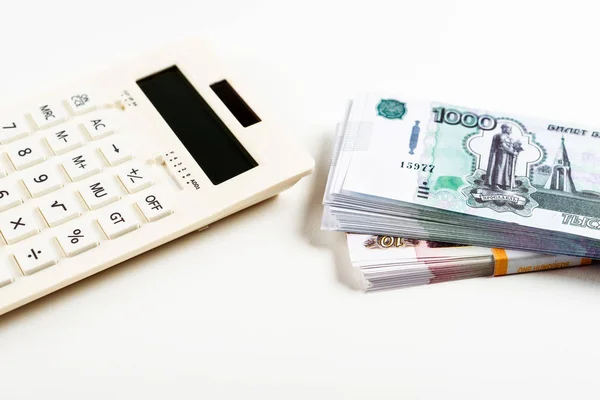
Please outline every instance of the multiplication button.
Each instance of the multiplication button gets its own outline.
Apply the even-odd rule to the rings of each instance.
[[[54,250],[46,240],[36,240],[31,242],[30,242],[25,246],[16,251],[13,255],[24,275],[30,275],[57,263],[57,258]]]
[[[144,197],[136,203],[138,207],[142,213],[149,222],[152,222],[170,215],[172,211],[164,201],[163,196],[152,193],[149,193]]]
[[[3,214],[0,220],[0,230],[7,244],[12,244],[36,234],[40,231],[34,221],[32,214],[22,210],[16,212],[12,212],[8,214]]]
[[[97,238],[88,227],[84,227],[83,224],[77,225],[73,224],[69,228],[63,229],[61,233],[55,237],[67,257],[72,257],[95,247],[99,245]]]

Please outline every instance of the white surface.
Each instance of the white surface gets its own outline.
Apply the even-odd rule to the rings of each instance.
[[[1,2],[0,102],[7,103],[15,95],[25,97],[101,70],[142,51],[190,35],[206,35],[226,60],[244,70],[281,119],[317,159],[317,172],[282,195],[91,278],[0,318],[0,379],[3,399],[186,399],[255,398],[259,399],[440,398],[597,398],[598,314],[600,307],[600,272],[596,267],[448,283],[366,296],[346,286],[342,236],[319,231],[320,205],[333,129],[347,99],[360,90],[389,90],[456,103],[600,126],[597,96],[597,11],[591,2],[371,1],[367,2],[199,1],[172,0],[168,2],[107,0],[92,7],[87,2],[58,0],[51,3],[31,1]]]

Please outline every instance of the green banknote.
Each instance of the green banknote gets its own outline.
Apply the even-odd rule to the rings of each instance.
[[[414,100],[401,96],[384,96],[369,93],[353,101],[348,118],[347,131],[355,137],[353,149],[341,189],[347,193],[388,200],[423,208],[431,207],[467,215],[592,238],[600,239],[600,130],[584,126],[459,106],[432,101]]]

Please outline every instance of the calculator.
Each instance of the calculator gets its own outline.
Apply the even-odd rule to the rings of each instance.
[[[0,314],[4,313],[188,233],[203,229],[213,222],[275,195],[313,171],[314,161],[287,133],[285,128],[277,126],[258,96],[249,89],[241,78],[222,68],[202,40],[190,39],[149,53],[87,79],[0,110],[0,256]]]

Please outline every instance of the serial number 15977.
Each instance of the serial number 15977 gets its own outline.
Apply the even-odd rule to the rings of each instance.
[[[434,165],[428,164],[423,164],[419,163],[409,162],[402,161],[400,164],[400,167],[409,169],[420,170],[424,172],[427,172],[432,173],[435,167]]]

